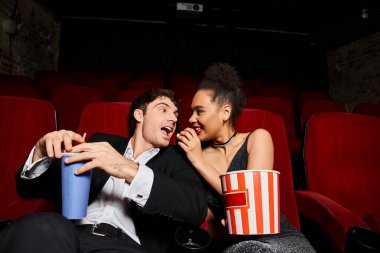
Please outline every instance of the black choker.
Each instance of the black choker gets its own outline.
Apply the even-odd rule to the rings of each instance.
[[[212,146],[217,147],[224,147],[226,146],[233,140],[237,133],[235,131],[234,133],[226,142],[222,143],[218,144],[220,143],[213,143]]]

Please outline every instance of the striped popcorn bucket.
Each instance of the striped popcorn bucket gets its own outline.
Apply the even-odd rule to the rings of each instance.
[[[250,235],[275,234],[280,232],[280,215],[279,172],[272,170],[243,170],[226,173],[221,175],[222,191],[225,210],[229,234],[238,235]]]

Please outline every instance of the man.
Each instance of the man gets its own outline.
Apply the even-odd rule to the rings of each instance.
[[[199,179],[180,152],[168,143],[176,127],[178,112],[178,104],[171,90],[156,89],[147,92],[132,103],[129,116],[129,124],[132,135],[131,139],[105,134],[95,134],[87,144],[78,133],[62,130],[49,133],[39,139],[26,162],[17,175],[17,187],[20,195],[26,197],[43,196],[60,204],[60,159],[64,150],[68,152],[79,152],[80,154],[67,159],[67,164],[79,161],[90,161],[77,170],[76,175],[89,170],[93,170],[87,216],[73,224],[60,215],[52,213],[39,213],[26,216],[6,228],[0,236],[0,252],[156,252],[169,252],[176,225],[183,223],[199,226],[205,218],[207,210],[206,198]]]

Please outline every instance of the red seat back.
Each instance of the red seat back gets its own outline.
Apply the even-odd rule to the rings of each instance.
[[[247,108],[266,110],[279,114],[283,119],[285,123],[287,137],[288,141],[289,149],[292,155],[296,157],[299,155],[300,147],[300,141],[297,136],[295,128],[294,119],[294,112],[293,105],[291,101],[287,99],[276,97],[260,97],[255,96],[247,98],[246,105]]]
[[[303,91],[299,93],[298,100],[299,108],[302,108],[304,102],[308,101],[309,100],[327,100],[331,101],[332,100],[329,95],[329,94],[323,92],[317,91]]]
[[[149,90],[150,89],[135,89],[129,88],[131,89],[125,89],[119,92],[118,96],[117,96],[116,100],[120,102],[131,102],[139,96],[143,94],[145,92]]]
[[[296,102],[295,100],[295,96],[291,89],[290,88],[280,87],[269,87],[267,88],[262,88],[261,93],[260,91],[260,96],[267,97],[273,97],[285,99],[289,100],[290,102],[294,104]]]
[[[134,89],[145,89],[160,88],[164,88],[164,83],[163,81],[149,80],[136,80],[131,82],[130,81],[129,88]]]
[[[380,117],[380,103],[374,104],[376,103],[363,103],[358,105],[357,105],[355,109],[355,113],[362,114],[364,114],[376,116]]]
[[[23,75],[14,75],[0,74],[0,84],[17,84],[33,86],[33,82],[32,80],[29,76]]]
[[[40,78],[37,84],[37,88],[40,94],[42,99],[49,100],[51,97],[54,90],[58,87],[66,85],[77,85],[77,84],[74,80],[69,78],[56,75],[48,75]]]
[[[186,94],[195,94],[197,90],[198,84],[199,83],[193,82],[177,82],[179,83],[175,83],[172,87],[172,89],[177,97],[183,97],[188,95]]]
[[[102,93],[105,101],[116,101],[116,98],[121,89],[121,85],[118,80],[104,79],[91,79],[86,81],[85,80],[82,84],[86,86],[99,89]]]
[[[128,137],[129,136],[128,117],[131,104],[130,102],[98,102],[89,104],[84,108],[80,121],[78,132],[81,133],[87,132],[87,137],[89,137],[95,133],[105,133]]]
[[[176,72],[171,75],[169,83],[170,83],[170,87],[172,88],[179,84],[184,83],[196,83],[196,82],[195,78],[191,75],[187,73],[184,73]]]
[[[87,104],[104,100],[101,91],[95,88],[79,86],[60,86],[54,90],[50,101],[57,110],[57,115],[58,129],[64,129],[71,130],[75,131],[78,127],[81,115],[83,110]]]
[[[4,96],[0,98],[0,138],[2,145],[0,145],[0,152],[1,156],[0,163],[0,219],[18,218],[28,213],[36,211],[40,203],[40,200],[24,200],[19,197],[16,190],[15,176],[16,172],[20,169],[29,153],[40,138],[47,133],[56,130],[55,111],[53,107],[49,102],[33,98],[17,97],[8,97]]]
[[[379,183],[380,173],[380,157],[379,153],[380,147],[380,118],[371,116],[348,113],[332,112],[314,114],[309,120],[306,129],[304,149],[304,157],[307,180],[307,186],[309,190],[319,193],[328,197],[350,210],[361,217],[368,213],[376,210],[380,210],[380,203],[379,199],[380,191]]]
[[[29,85],[17,84],[0,84],[0,96],[12,96],[25,97],[38,98],[40,97],[39,94],[38,90],[33,86]]]
[[[293,185],[293,181],[291,160],[286,137],[286,131],[283,119],[278,115],[269,111],[253,109],[244,109],[242,114],[236,124],[236,130],[239,132],[247,132],[252,131],[258,128],[263,128],[269,131],[272,137],[274,148],[274,167],[273,169],[280,172],[280,190],[281,200],[280,202],[281,210],[296,229],[300,229],[300,226],[298,212]]]
[[[326,112],[346,112],[346,107],[344,103],[327,100],[306,100],[302,105],[300,119],[300,128],[302,132],[303,133],[305,125],[310,116],[315,113]]]

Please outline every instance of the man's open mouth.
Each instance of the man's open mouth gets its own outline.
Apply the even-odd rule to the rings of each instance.
[[[168,137],[171,137],[172,132],[173,134],[174,129],[173,127],[165,126],[166,127],[162,127],[161,129],[164,134]]]

